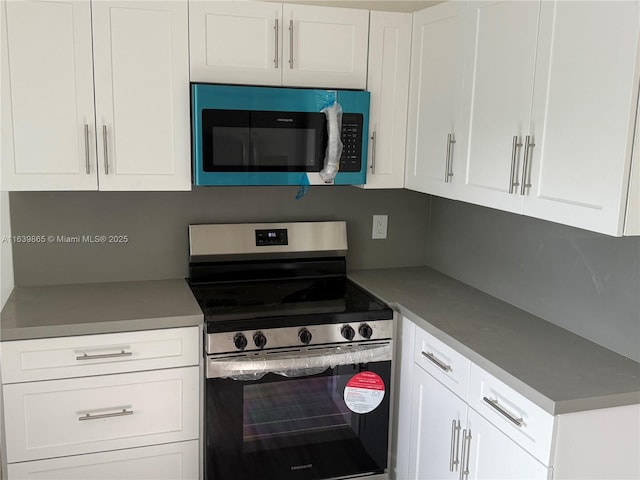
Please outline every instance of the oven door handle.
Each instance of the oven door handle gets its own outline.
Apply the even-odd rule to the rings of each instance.
[[[391,342],[377,344],[344,346],[321,348],[317,349],[239,357],[223,358],[208,358],[206,368],[207,378],[229,378],[241,381],[257,380],[269,373],[273,373],[288,377],[302,377],[316,374],[340,365],[353,365],[392,360],[392,346]]]

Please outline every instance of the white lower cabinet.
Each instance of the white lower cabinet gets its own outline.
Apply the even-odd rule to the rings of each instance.
[[[397,452],[392,452],[391,473],[394,480],[411,480],[484,479],[489,480],[640,479],[640,404],[555,415],[551,414],[459,353],[442,341],[405,318],[400,317],[399,380],[395,429],[394,436],[397,440]]]
[[[546,480],[552,478],[552,470],[542,464],[516,443],[473,409],[469,407],[468,414],[468,424],[461,438],[464,443],[462,449],[465,455],[464,463],[461,467],[466,478],[473,479],[516,480],[514,479]]]
[[[411,449],[409,455],[409,478],[416,479],[452,479],[460,476],[460,441],[462,437],[462,429],[466,428],[467,418],[467,407],[466,403],[419,366],[414,364],[412,404],[411,408],[414,425],[410,432],[411,440]]]
[[[83,455],[11,464],[8,468],[9,478],[13,480],[122,480],[126,479],[149,480],[198,480],[198,440],[191,441]]]
[[[198,438],[198,367],[185,368],[93,377],[13,384],[4,386],[5,412],[12,413],[4,418],[7,438],[11,440],[7,445],[7,455],[9,462],[14,462],[171,442]]]
[[[197,352],[200,328],[193,327],[60,338],[26,340],[2,343],[2,392],[5,441],[1,453],[6,459],[9,479],[42,479],[195,480],[199,477],[200,393],[201,376]],[[45,360],[50,359],[48,370]]]
[[[410,434],[412,447],[409,456],[409,478],[422,480],[467,478],[476,479],[532,479],[545,480],[550,477],[549,469],[527,452],[520,446],[469,406],[460,398],[420,367],[415,364],[413,379],[412,416],[415,422]]]

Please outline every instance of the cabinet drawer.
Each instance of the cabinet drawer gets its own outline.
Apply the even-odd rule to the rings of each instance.
[[[430,334],[417,327],[416,332],[414,354],[414,361],[451,390],[461,398],[466,400],[468,392],[469,373],[471,362],[466,358]]]
[[[476,365],[472,363],[469,390],[469,405],[545,465],[549,465],[554,428],[554,416],[544,410]]]
[[[197,365],[199,360],[199,327],[180,328],[118,333],[2,342],[2,383],[8,383],[99,375],[105,374]]]
[[[8,463],[150,445],[196,439],[198,435],[199,366],[185,368],[40,382],[11,384],[3,386],[7,455]]]
[[[199,475],[198,440],[175,443],[92,454],[18,463],[8,465],[8,476],[13,480],[84,480],[89,479],[112,480],[197,480]]]

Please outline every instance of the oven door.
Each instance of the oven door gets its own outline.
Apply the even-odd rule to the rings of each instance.
[[[250,480],[325,479],[369,473],[382,473],[387,467],[391,357],[391,343],[380,345],[326,348],[310,351],[221,360],[208,360],[206,388],[206,444],[205,475],[207,480]]]

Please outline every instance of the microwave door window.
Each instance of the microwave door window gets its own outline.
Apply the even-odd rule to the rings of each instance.
[[[251,134],[251,157],[254,169],[264,171],[318,171],[318,158],[316,140],[316,132],[311,129],[273,128],[253,128]]]
[[[234,170],[244,170],[249,169],[250,163],[249,159],[250,143],[250,130],[247,128],[229,127],[214,127],[212,133],[212,165],[214,169],[225,169],[230,168]]]
[[[267,111],[253,111],[251,115],[251,156],[254,170],[262,171],[317,172],[322,168],[326,146],[326,118],[323,113],[315,112],[289,112]]]
[[[206,109],[202,111],[203,133],[203,167],[206,172],[229,171],[233,172],[250,170],[250,111],[234,110]]]

